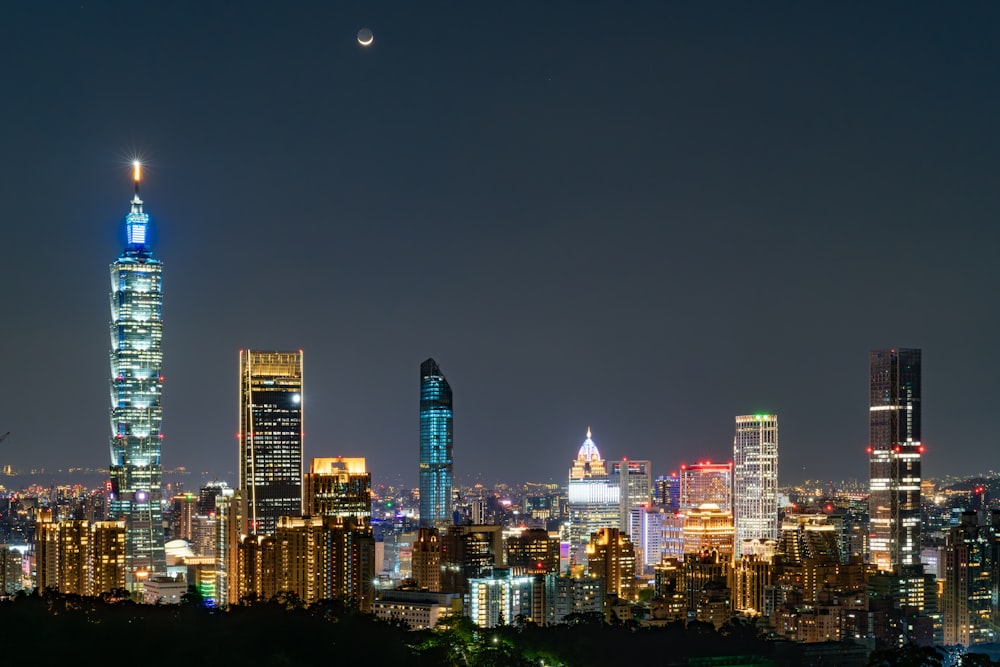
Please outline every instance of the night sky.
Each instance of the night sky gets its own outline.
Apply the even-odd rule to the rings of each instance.
[[[28,468],[105,467],[109,462],[108,266],[121,252],[131,187],[128,162],[137,152],[147,164],[142,195],[156,231],[155,253],[164,263],[164,468],[181,466],[235,483],[239,348],[304,349],[306,456],[365,456],[376,481],[417,482],[419,364],[436,358],[455,392],[455,476],[563,482],[588,425],[604,457],[649,458],[660,475],[687,461],[731,459],[735,415],[766,411],[780,415],[780,480],[866,478],[868,350],[892,346],[923,348],[925,476],[972,473],[997,467],[998,378],[1000,3],[491,2],[216,2],[5,3],[0,10],[0,435],[0,465]],[[354,35],[365,26],[375,33],[374,46],[361,48]]]

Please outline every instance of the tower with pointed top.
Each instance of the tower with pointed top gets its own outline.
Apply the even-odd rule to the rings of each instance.
[[[419,454],[420,526],[426,528],[443,528],[452,524],[453,454],[453,419],[452,390],[436,361],[431,357],[422,363],[420,369],[421,381],[419,422],[420,450]]]
[[[161,342],[162,336],[162,263],[152,255],[149,233],[149,217],[139,196],[140,166],[134,163],[134,194],[126,221],[126,242],[123,252],[110,267],[111,288],[110,357],[111,438],[110,442],[112,495],[109,507],[110,519],[126,521],[125,550],[126,584],[133,590],[152,574],[166,573],[161,508],[162,469],[161,464],[161,396],[163,383]]]
[[[571,564],[584,564],[585,548],[592,535],[602,528],[620,528],[620,487],[610,479],[606,464],[593,440],[591,431],[588,426],[585,440],[580,447],[569,472],[567,495],[568,518],[566,534],[568,538]]]

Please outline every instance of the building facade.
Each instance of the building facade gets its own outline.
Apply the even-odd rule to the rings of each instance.
[[[349,458],[338,457],[334,458],[312,458],[310,472],[305,475],[306,514],[314,516],[354,517],[369,523],[371,516],[371,473],[366,470],[366,460],[361,457]]]
[[[61,593],[85,596],[96,596],[122,590],[126,585],[126,527],[124,521],[100,521],[74,520],[54,521],[50,512],[45,511],[36,525],[35,551],[37,574],[37,590],[55,589]]]
[[[903,567],[919,565],[921,522],[921,455],[924,450],[921,439],[921,349],[892,348],[872,351],[870,355],[870,407],[869,411],[870,433],[869,443],[870,485],[869,508],[871,561],[880,571],[898,573]]]
[[[733,510],[736,558],[741,555],[743,542],[754,540],[761,542],[778,539],[778,415],[768,414],[736,416],[736,430],[734,440],[733,490]]]
[[[424,361],[419,369],[421,378],[419,422],[420,450],[419,469],[420,507],[420,527],[444,528],[452,524],[453,501],[452,497],[453,481],[453,417],[452,390],[436,361],[432,358]]]
[[[161,396],[163,383],[162,354],[162,264],[152,253],[148,216],[139,197],[140,166],[134,166],[134,194],[126,221],[126,244],[122,253],[110,267],[111,289],[110,299],[111,315],[110,387],[111,405],[110,473],[112,486],[109,519],[125,521],[126,530],[125,549],[127,584],[131,589],[153,573],[165,571],[165,561],[161,504],[162,473],[161,460]]]
[[[717,505],[724,512],[731,512],[733,508],[732,503],[732,477],[733,463],[714,463],[707,461],[688,465],[681,465],[679,503],[681,512],[700,507],[705,503]]]
[[[303,512],[303,352],[276,352],[240,350],[239,460],[239,488],[244,491],[248,504],[250,532],[257,534],[273,536],[279,516],[301,516]]]

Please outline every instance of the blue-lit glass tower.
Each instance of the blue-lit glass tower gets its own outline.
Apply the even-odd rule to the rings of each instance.
[[[421,363],[420,427],[420,527],[445,527],[452,524],[453,452],[453,421],[452,390],[437,363],[432,358]]]
[[[126,217],[126,244],[121,256],[110,266],[111,288],[110,358],[111,438],[110,442],[112,495],[110,506],[110,519],[126,521],[126,583],[133,589],[150,575],[166,572],[161,511],[161,392],[163,383],[161,342],[162,334],[162,264],[152,254],[149,238],[149,216],[143,210],[143,203],[139,196],[140,167],[137,163],[134,168],[135,193],[131,201],[131,211]]]

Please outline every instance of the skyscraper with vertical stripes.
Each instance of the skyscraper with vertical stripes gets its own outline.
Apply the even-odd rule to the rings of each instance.
[[[453,419],[452,390],[436,361],[430,357],[422,363],[420,369],[421,382],[420,391],[419,432],[420,448],[419,453],[420,527],[446,527],[452,524],[453,454]]]
[[[152,254],[149,231],[149,217],[139,196],[140,166],[134,163],[134,194],[126,221],[126,242],[123,252],[110,267],[111,288],[110,359],[111,438],[110,442],[112,494],[109,505],[110,519],[125,521],[125,551],[126,585],[133,590],[153,573],[166,573],[161,508],[162,469],[161,464],[161,396],[163,383],[161,341],[162,337],[162,264]]]
[[[778,511],[778,420],[775,414],[756,414],[736,417],[736,431],[734,439],[733,491],[734,548],[736,556],[741,556],[744,541],[753,540],[777,540],[779,535]]]

